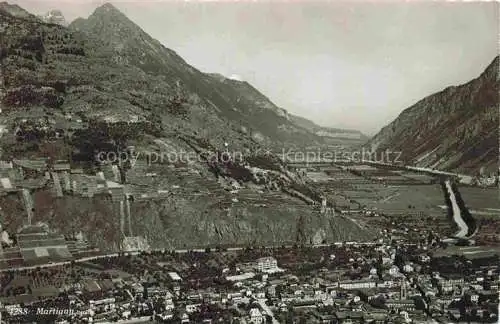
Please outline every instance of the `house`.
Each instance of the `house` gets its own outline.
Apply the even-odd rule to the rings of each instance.
[[[168,274],[171,280],[174,281],[179,282],[177,281],[182,281],[181,277],[175,272],[168,272]]]
[[[11,178],[5,177],[7,178],[1,178],[0,180],[1,188],[7,191],[14,191],[15,189],[10,179]]]
[[[251,272],[247,272],[239,275],[229,276],[226,277],[226,280],[231,281],[242,281],[254,278],[255,277],[255,273]]]
[[[384,279],[377,282],[377,287],[380,288],[391,288],[397,285],[396,284],[393,280],[388,279]]]
[[[242,293],[238,292],[234,292],[236,293],[228,293],[227,299],[230,300],[237,301],[241,300],[243,296]]]
[[[70,171],[71,168],[69,163],[66,161],[55,161],[52,167],[53,171],[56,172]]]
[[[386,306],[390,309],[392,309],[402,311],[414,311],[415,309],[415,301],[410,299],[398,300],[390,299],[386,301]]]
[[[259,259],[258,258],[256,267],[258,271],[262,272],[266,272],[272,270],[274,270],[278,268],[276,259],[272,257],[264,257]]]
[[[188,313],[192,313],[196,312],[200,309],[201,305],[202,304],[187,304],[186,307],[186,312]]]
[[[47,169],[47,160],[45,159],[22,160],[19,160],[15,159],[14,161],[13,159],[13,164],[19,171],[22,175],[24,177],[37,176],[41,174],[43,176],[45,172]]]
[[[12,162],[8,161],[0,161],[0,169],[13,169],[13,166]]]
[[[440,283],[438,283],[441,288],[443,292],[449,292],[453,291],[458,288],[464,286],[464,279],[462,278],[451,278],[449,279],[443,279],[438,282]]]
[[[164,302],[165,310],[170,311],[175,309],[175,308],[172,298],[166,298]]]
[[[89,304],[91,309],[95,310],[110,311],[114,310],[115,308],[115,298],[104,298],[106,299],[96,300],[90,300]]]
[[[174,315],[171,309],[166,309],[168,310],[165,310],[163,314],[160,315],[160,318],[166,321],[168,320],[172,320],[174,316]]]
[[[346,280],[348,281],[343,281],[339,282],[339,287],[342,289],[348,290],[359,289],[368,289],[375,288],[376,286],[376,281],[372,280]]]
[[[250,311],[250,322],[254,324],[260,324],[264,323],[265,319],[265,318],[261,313],[258,308],[252,308]]]
[[[189,317],[188,314],[184,313],[181,317],[181,323],[189,323],[190,319],[189,321]]]
[[[399,269],[397,266],[392,266],[389,270],[389,272],[388,270],[389,275],[394,276],[398,276],[400,274]]]
[[[414,271],[414,267],[413,266],[409,264],[405,264],[403,267],[403,271],[407,273],[410,273]]]

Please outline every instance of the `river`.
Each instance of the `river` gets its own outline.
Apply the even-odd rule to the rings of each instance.
[[[453,213],[453,218],[459,229],[458,233],[455,234],[456,237],[461,238],[466,238],[469,229],[462,216],[460,207],[458,206],[455,195],[452,188],[450,180],[446,180],[445,183],[446,188],[448,192],[450,198],[452,211]]]

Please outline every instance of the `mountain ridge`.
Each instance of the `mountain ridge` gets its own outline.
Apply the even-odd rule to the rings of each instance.
[[[176,53],[148,35],[136,24],[111,5],[107,5],[96,9],[87,19],[81,19],[70,24],[69,28],[92,35],[102,35],[101,39],[96,39],[93,48],[107,49],[112,48],[114,58],[117,63],[135,66],[146,72],[157,76],[175,79],[174,83],[180,86],[187,93],[203,93],[201,100],[205,102],[209,110],[214,105],[218,107],[213,113],[224,119],[229,118],[248,130],[252,125],[256,125],[257,138],[264,138],[265,145],[270,145],[273,137],[283,141],[289,136],[299,139],[294,133],[298,133],[306,137],[313,142],[321,139],[313,134],[303,130],[287,120],[283,110],[278,108],[267,98],[249,84],[226,79],[221,83],[219,78],[213,78],[209,74],[203,73],[190,65]],[[269,107],[276,115],[270,119],[266,111]],[[267,118],[260,117],[263,113]],[[199,79],[205,80],[200,84]],[[277,123],[273,127],[271,123]],[[227,92],[231,88],[231,93]]]
[[[479,76],[470,81],[458,86],[450,86],[424,98],[402,111],[394,121],[381,129],[366,145],[370,150],[381,151],[388,149],[395,151],[401,151],[404,163],[450,171],[457,171],[467,173],[476,173],[482,166],[492,172],[497,170],[498,151],[499,67],[500,59],[497,55]]]
[[[142,57],[134,57],[129,53],[139,51],[131,49],[124,56],[130,58],[126,62],[136,66],[148,73],[174,75],[180,66],[189,71],[188,75],[176,75],[176,78],[186,86],[193,82],[193,78],[205,79],[211,87],[203,89],[204,92],[211,92],[214,88],[219,89],[221,85],[230,85],[235,92],[232,97],[226,105],[226,115],[232,115],[238,119],[238,124],[243,120],[251,119],[254,125],[262,125],[267,129],[267,133],[257,130],[266,137],[278,136],[282,141],[284,137],[291,136],[295,140],[303,142],[300,137],[306,137],[311,143],[324,144],[324,137],[316,134],[316,131],[299,124],[288,111],[275,105],[271,100],[252,85],[246,81],[234,80],[217,73],[204,73],[191,66],[175,52],[149,36],[143,29],[128,18],[113,5],[109,4],[97,8],[87,19],[77,19],[68,28],[93,34],[99,34],[106,30],[106,26],[100,26],[99,21],[113,21],[107,15],[118,18],[118,23],[114,25],[115,30],[118,24],[124,25],[126,30],[120,35],[108,35],[105,39],[114,39],[119,43],[113,45],[118,48],[143,48],[147,46],[134,44],[136,39],[141,39],[145,45],[150,46],[154,55],[147,55]],[[245,105],[249,102],[263,110],[269,109],[276,114],[277,118],[281,120],[277,126],[280,134],[270,130],[269,120],[268,116],[260,121],[248,114],[251,110]],[[163,52],[172,62],[160,62],[155,55]],[[222,101],[216,90],[208,99],[212,102]],[[234,113],[238,110],[243,111],[243,116]],[[168,71],[158,66],[170,66]],[[250,129],[250,125],[244,125],[243,128]],[[262,137],[258,133],[257,138]],[[137,30],[135,33],[130,30]],[[132,39],[131,43],[127,38]],[[212,79],[218,81],[214,83]],[[267,145],[271,144],[267,140]],[[97,25],[93,22],[97,21]]]
[[[296,115],[291,115],[292,120],[297,124],[305,128],[319,136],[328,138],[355,139],[353,140],[365,141],[370,138],[360,131],[356,130],[332,127],[321,126],[310,120],[304,117]]]

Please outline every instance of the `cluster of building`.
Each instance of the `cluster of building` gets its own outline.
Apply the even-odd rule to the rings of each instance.
[[[414,323],[470,321],[493,323],[498,321],[498,305],[499,275],[498,256],[468,260],[460,257],[436,257],[429,253],[430,246],[402,243],[395,244],[387,241],[370,244],[347,243],[313,248],[288,247],[231,251],[182,252],[165,251],[113,256],[92,262],[91,271],[86,264],[62,265],[61,272],[71,279],[59,287],[58,293],[21,306],[13,301],[17,297],[0,298],[5,306],[3,315],[14,320],[24,318],[14,310],[24,307],[35,309],[71,309],[71,312],[43,315],[53,320],[71,322],[107,322],[148,321],[184,323],[369,323]]]

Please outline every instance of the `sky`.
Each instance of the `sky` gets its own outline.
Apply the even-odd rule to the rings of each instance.
[[[292,113],[308,118],[323,126],[350,128],[372,135],[398,116],[401,111],[427,96],[451,85],[458,85],[469,81],[478,76],[499,52],[499,5],[495,2],[458,3],[454,2],[313,2],[278,2],[274,1],[220,2],[130,0],[111,2],[150,35],[175,51],[189,63],[203,72],[218,73],[237,79],[248,81],[278,105]],[[105,1],[77,0],[9,0],[34,13],[43,13],[51,9],[60,9],[69,22],[78,17],[86,17]]]

